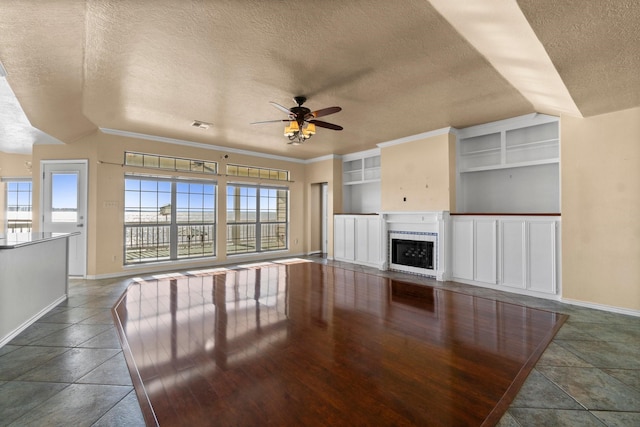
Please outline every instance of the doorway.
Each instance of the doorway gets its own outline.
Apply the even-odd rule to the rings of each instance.
[[[88,160],[46,160],[41,162],[41,168],[43,172],[43,179],[41,193],[41,231],[56,233],[78,233],[69,238],[69,275],[86,277],[87,251],[87,183]]]
[[[311,184],[310,195],[311,202],[310,207],[311,216],[310,221],[310,249],[309,254],[319,254],[325,257],[328,253],[328,183]]]

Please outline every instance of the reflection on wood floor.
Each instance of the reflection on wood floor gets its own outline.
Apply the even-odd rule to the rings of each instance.
[[[558,314],[314,263],[294,260],[280,263],[266,263],[232,269],[221,268],[159,277],[133,283],[114,308],[114,315],[147,425],[198,425],[403,425],[456,426],[493,425],[498,421],[533,365],[566,317]]]

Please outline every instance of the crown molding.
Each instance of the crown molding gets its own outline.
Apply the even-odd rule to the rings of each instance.
[[[328,155],[322,156],[310,159],[304,161],[305,164],[310,164],[328,160],[342,159],[344,157],[341,155],[334,154],[330,154]]]
[[[362,151],[346,154],[341,157],[345,161],[355,160],[365,158],[365,157],[376,156],[380,155],[380,148],[373,148],[375,149],[370,149]]]
[[[457,129],[452,127],[446,127],[440,129],[409,136],[377,144],[378,147],[383,148],[406,143],[420,140],[432,137],[451,133],[452,134],[457,134]]]
[[[540,113],[530,113],[523,115],[514,117],[487,123],[472,126],[464,128],[458,130],[458,138],[466,138],[489,133],[499,132],[511,129],[559,121],[559,117]]]
[[[222,151],[228,153],[247,155],[263,158],[286,161],[295,163],[305,164],[310,161],[283,156],[269,154],[246,150],[189,141],[165,137],[107,128],[100,127],[99,130],[103,133],[118,136],[148,140],[178,145],[210,150]]]

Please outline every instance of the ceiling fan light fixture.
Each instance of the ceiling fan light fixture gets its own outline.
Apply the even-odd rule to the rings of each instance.
[[[297,122],[296,121],[292,121],[288,126],[285,126],[284,133],[284,135],[288,137],[292,137],[293,136],[299,132],[299,126]]]
[[[288,145],[300,145],[317,133],[315,128],[320,127],[338,131],[343,129],[341,126],[318,120],[314,120],[318,117],[321,117],[336,113],[342,110],[339,106],[324,108],[319,110],[313,111],[301,105],[307,100],[302,96],[295,96],[294,100],[298,106],[287,108],[275,102],[269,102],[276,108],[288,114],[288,119],[282,120],[272,120],[256,122],[250,124],[258,124],[284,122],[288,123],[284,128],[284,135],[288,140]]]
[[[316,133],[316,128],[315,124],[311,123],[308,123],[303,129],[303,134],[307,139],[309,138]]]

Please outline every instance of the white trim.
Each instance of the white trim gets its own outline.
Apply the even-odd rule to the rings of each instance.
[[[267,154],[253,151],[226,147],[177,139],[139,133],[107,128],[99,128],[100,131],[107,134],[132,138],[142,139],[172,144],[210,150],[214,150],[237,154],[248,155],[258,157],[304,164],[308,161],[300,159],[283,156]]]
[[[7,75],[7,74],[6,70],[1,62],[0,63],[0,77],[6,77]]]
[[[362,159],[366,157],[379,156],[380,154],[380,150],[379,148],[376,148],[372,149],[356,152],[343,155],[342,158],[343,162]]]
[[[327,160],[342,159],[343,157],[342,155],[332,154],[331,154],[323,156],[307,160],[303,163],[308,164],[309,164]]]
[[[0,342],[0,348],[7,344],[14,338],[58,305],[67,299],[68,293],[59,297],[51,303],[22,324],[17,328],[3,338]]]
[[[540,124],[555,122],[560,122],[559,117],[537,113],[532,113],[515,117],[468,127],[460,129],[457,132],[458,139],[462,139],[490,133],[497,133],[506,130],[510,130],[516,128],[527,127]]]
[[[0,182],[32,182],[33,180],[31,176],[27,177],[12,177],[9,176],[5,177],[0,177]]]
[[[423,139],[446,134],[452,134],[456,135],[458,131],[456,128],[450,127],[447,127],[439,129],[409,136],[377,144],[378,147],[383,148],[415,141],[421,140]]]
[[[593,303],[577,300],[562,298],[561,302],[582,307],[593,309],[606,311],[615,313],[620,314],[633,316],[640,317],[640,310],[635,310],[595,303]]]

